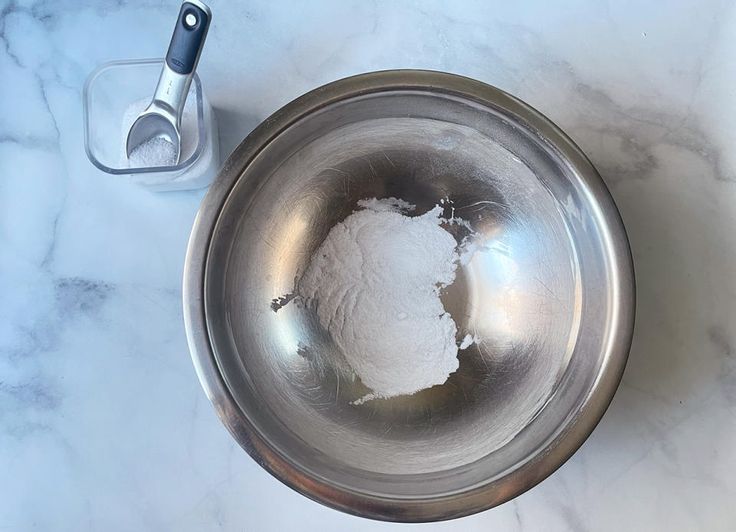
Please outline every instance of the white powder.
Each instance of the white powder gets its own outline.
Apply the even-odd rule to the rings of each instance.
[[[171,166],[177,164],[176,151],[176,147],[170,142],[165,139],[158,137],[154,137],[136,147],[131,153],[129,157],[130,167],[136,168],[158,166]]]
[[[358,201],[359,206],[365,209],[369,209],[378,212],[386,211],[399,212],[409,212],[414,210],[415,206],[403,200],[391,197],[390,198],[378,199],[375,198],[365,199]]]
[[[464,338],[462,340],[459,346],[459,349],[462,350],[466,349],[475,343],[478,343],[478,339],[473,335],[469,334],[466,334]]]
[[[359,203],[366,209],[354,213],[333,228],[314,255],[298,286],[298,293],[315,308],[321,324],[327,329],[357,375],[374,393],[357,401],[409,394],[444,382],[458,367],[456,335],[456,325],[440,300],[440,290],[454,282],[456,267],[460,260],[457,243],[452,235],[441,227],[443,207],[438,206],[421,216],[410,217],[401,213],[414,207],[393,197],[385,200],[369,199]]]
[[[127,168],[135,168],[176,165],[174,145],[162,138],[154,138],[137,147],[128,159],[125,145],[130,128],[138,116],[150,104],[150,99],[141,99],[130,104],[125,110],[121,124],[121,166]],[[191,157],[195,150],[198,142],[198,128],[195,95],[191,89],[182,113],[181,130],[181,141],[179,162],[185,161]]]

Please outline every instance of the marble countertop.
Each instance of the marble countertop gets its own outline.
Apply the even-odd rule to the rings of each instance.
[[[623,383],[603,421],[578,453],[548,480],[508,504],[462,520],[419,526],[419,530],[671,531],[732,530],[736,527],[736,145],[734,85],[736,81],[736,8],[725,2],[532,2],[423,2],[359,1],[279,2],[210,0],[215,17],[198,71],[219,119],[222,155],[226,155],[260,120],[301,93],[332,80],[364,71],[402,67],[439,69],[474,77],[516,94],[549,116],[576,140],[599,168],[620,208],[631,239],[638,283],[638,314],[634,343]],[[88,72],[106,60],[162,56],[178,3],[158,0],[0,1],[0,499],[0,530],[147,531],[233,530],[278,531],[398,530],[403,527],[346,516],[306,499],[276,481],[240,450],[220,423],[201,390],[188,355],[181,314],[180,282],[188,233],[203,192],[155,194],[95,170],[83,150],[81,89]]]

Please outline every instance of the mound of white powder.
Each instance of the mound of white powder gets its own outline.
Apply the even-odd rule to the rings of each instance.
[[[150,104],[150,98],[138,100],[130,104],[125,110],[121,123],[121,167],[139,168],[161,166],[172,166],[177,164],[175,145],[162,138],[153,138],[142,144],[133,150],[129,158],[126,152],[126,143],[129,130],[139,115]],[[181,131],[180,162],[190,158],[196,149],[198,141],[198,128],[196,102],[196,97],[193,93],[194,89],[190,89],[182,114]]]
[[[158,137],[154,137],[142,143],[138,147],[134,148],[129,157],[130,167],[135,168],[159,166],[172,166],[177,164],[177,158],[176,147],[166,139]]]
[[[451,234],[441,227],[443,209],[439,206],[420,216],[407,216],[401,212],[414,208],[401,200],[389,198],[384,200],[370,199],[359,203],[365,209],[355,212],[333,228],[314,255],[298,286],[298,293],[315,308],[321,324],[327,329],[349,363],[365,385],[373,390],[373,394],[358,401],[409,394],[444,382],[458,367],[456,335],[456,325],[440,300],[440,290],[454,282],[456,268],[459,261],[457,242]]]

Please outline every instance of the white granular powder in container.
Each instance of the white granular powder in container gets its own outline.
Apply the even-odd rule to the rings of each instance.
[[[130,128],[140,114],[150,103],[150,99],[141,99],[130,104],[126,109],[121,122],[121,166],[135,168],[170,166],[177,164],[174,145],[163,138],[153,138],[143,143],[131,152],[130,158],[127,154],[125,145]],[[185,161],[191,157],[196,148],[199,138],[196,107],[194,95],[190,92],[184,107],[181,120],[181,131],[180,162]]]
[[[458,367],[457,327],[452,317],[444,308],[440,297],[442,289],[453,283],[462,250],[455,239],[441,224],[453,222],[441,218],[443,208],[439,205],[421,216],[405,215],[413,207],[401,199],[365,200],[358,203],[363,209],[352,214],[332,228],[325,240],[314,254],[298,285],[298,294],[315,309],[322,326],[327,329],[358,377],[374,393],[357,401],[410,394],[443,383]],[[464,349],[471,343],[466,337],[462,343]]]
[[[154,137],[142,143],[133,149],[128,159],[131,168],[136,168],[160,166],[172,166],[177,164],[176,151],[175,145],[163,138],[158,137]]]
[[[219,166],[219,138],[215,114],[205,94],[201,94],[202,102],[202,110],[201,121],[203,128],[201,140],[199,131],[200,122],[196,90],[194,86],[190,91],[182,115],[180,156],[177,170],[169,170],[157,167],[173,166],[174,155],[173,145],[160,138],[150,140],[134,151],[129,159],[126,152],[126,141],[129,129],[137,117],[151,102],[148,98],[135,100],[124,109],[120,122],[119,159],[117,167],[121,169],[148,168],[145,172],[130,173],[129,179],[152,190],[161,191],[186,190],[196,189],[209,184],[217,173]],[[196,151],[201,144],[201,151]]]

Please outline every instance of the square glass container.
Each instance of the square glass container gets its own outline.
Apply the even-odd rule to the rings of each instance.
[[[182,127],[182,160],[174,166],[129,167],[125,153],[125,144],[130,118],[129,106],[152,98],[163,65],[164,59],[146,59],[107,62],[93,71],[85,83],[83,95],[85,150],[90,161],[99,169],[109,174],[124,176],[135,182],[156,190],[181,190],[201,188],[211,182],[219,168],[219,145],[214,113],[203,92],[200,78],[195,74],[187,99],[185,112],[193,113],[196,119],[196,126],[189,128]],[[183,139],[186,133],[196,134],[196,138]],[[185,143],[192,147],[190,155],[184,149]]]

